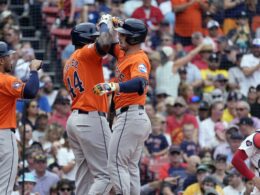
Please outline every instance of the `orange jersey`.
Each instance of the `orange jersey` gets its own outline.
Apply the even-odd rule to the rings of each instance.
[[[142,77],[146,79],[148,82],[151,66],[149,60],[147,56],[144,51],[140,50],[138,52],[131,54],[127,55],[126,56],[124,51],[119,49],[121,48],[120,47],[118,43],[114,50],[115,57],[117,58],[116,75],[115,83],[116,82],[125,82],[137,77]],[[146,100],[146,96],[147,90],[145,90],[145,93],[140,96],[137,92],[135,93],[119,93],[114,96],[115,105],[115,109],[130,105],[144,105]]]
[[[96,96],[92,90],[95,85],[99,83],[103,83],[104,81],[102,65],[102,57],[97,53],[95,44],[89,44],[80,49],[78,49],[72,54],[70,58],[67,62],[64,68],[63,73],[63,79],[65,86],[70,94],[72,99],[72,109],[78,109],[86,111],[95,111],[108,112],[107,96]]]
[[[16,100],[23,97],[23,91],[25,84],[20,80],[15,77],[8,74],[0,73],[0,129],[15,128],[16,128]]]

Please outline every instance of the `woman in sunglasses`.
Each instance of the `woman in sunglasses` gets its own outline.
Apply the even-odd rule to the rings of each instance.
[[[71,180],[66,179],[62,179],[58,182],[57,186],[58,190],[58,195],[72,195],[76,194],[74,192],[74,186],[73,182],[69,181]]]

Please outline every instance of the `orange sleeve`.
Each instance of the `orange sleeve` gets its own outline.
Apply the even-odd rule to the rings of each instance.
[[[10,77],[6,77],[5,80],[5,81],[1,87],[1,93],[5,94],[5,95],[14,97],[18,98],[22,98],[23,96],[23,91],[25,84],[26,83],[24,83],[20,80],[15,77],[11,76]]]
[[[94,61],[99,60],[103,57],[97,52],[96,48],[96,44],[94,43],[92,44],[85,45],[84,47],[83,47],[81,52],[80,53],[81,56],[79,57],[86,59],[87,57],[88,61]]]
[[[173,0],[171,1],[173,6],[180,5],[184,3],[187,3],[185,2],[187,1],[183,2],[180,0]]]
[[[136,63],[133,65],[132,65],[130,69],[131,69],[131,78],[140,77],[142,77],[148,80],[149,78],[149,65],[143,62],[143,64],[141,61],[140,63]]]

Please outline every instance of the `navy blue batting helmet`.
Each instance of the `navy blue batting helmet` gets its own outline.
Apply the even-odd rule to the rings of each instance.
[[[4,42],[0,41],[0,58],[6,56],[11,55],[11,54],[16,52],[13,50],[9,50],[7,44]]]
[[[131,18],[125,20],[123,25],[122,26],[115,29],[117,31],[122,34],[125,34],[126,36],[126,42],[131,45],[139,44],[140,43],[144,42],[147,35],[147,31],[148,31],[146,26],[142,20]]]
[[[96,28],[95,24],[86,22],[87,23],[82,23],[77,25],[72,29],[71,34],[72,44],[74,45],[83,46],[83,45],[95,42],[96,39],[99,35],[99,33]]]

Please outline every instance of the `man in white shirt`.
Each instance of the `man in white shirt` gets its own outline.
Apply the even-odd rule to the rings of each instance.
[[[253,52],[249,54],[245,54],[242,58],[241,62],[241,66],[242,70],[246,77],[246,80],[248,84],[248,86],[252,86],[256,87],[259,83],[260,85],[260,47],[260,39],[258,38],[257,38],[252,41],[251,52]],[[248,92],[248,89],[247,90]]]
[[[245,190],[245,185],[240,174],[236,169],[233,169],[228,172],[228,180],[229,185],[223,188],[224,194],[225,195],[241,195]]]

